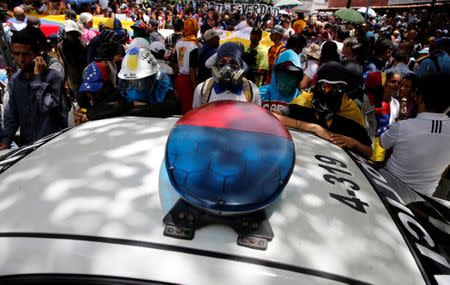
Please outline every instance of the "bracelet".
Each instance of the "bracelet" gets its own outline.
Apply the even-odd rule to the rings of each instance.
[[[79,109],[80,112],[84,114],[88,113],[87,112],[87,109],[83,108]]]

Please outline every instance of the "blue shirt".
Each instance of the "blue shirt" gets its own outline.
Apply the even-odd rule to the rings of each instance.
[[[67,117],[68,112],[63,92],[63,78],[57,70],[48,69],[42,76],[35,76],[30,80],[24,78],[21,70],[17,71],[11,78],[8,84],[10,97],[5,109],[4,116],[4,131],[0,142],[10,145],[19,127],[21,131],[21,140],[23,144],[28,144],[45,136],[64,128],[68,126]]]
[[[441,72],[448,74],[450,74],[450,56],[446,53],[443,51],[439,51],[435,56],[437,57],[437,61],[439,65],[440,71]],[[436,65],[432,59],[428,58],[421,63],[418,72],[417,70],[417,75],[420,77],[424,76],[429,73],[438,72]]]

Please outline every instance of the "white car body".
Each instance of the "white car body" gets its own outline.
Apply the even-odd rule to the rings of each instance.
[[[291,177],[280,198],[268,208],[269,220],[275,235],[265,251],[239,246],[236,242],[237,235],[232,229],[222,225],[211,225],[197,230],[194,240],[175,239],[163,235],[164,227],[162,220],[178,197],[163,189],[171,186],[163,163],[166,140],[177,119],[124,117],[90,122],[69,130],[48,141],[0,174],[0,277],[33,274],[80,274],[109,276],[185,284],[412,284],[426,284],[423,274],[404,238],[380,198],[357,165],[344,150],[311,134],[291,130],[295,144],[296,164]],[[364,214],[331,197],[330,193],[346,196],[349,183],[327,183],[323,177],[331,173],[319,165],[318,156],[332,157],[346,164],[347,177],[361,188],[356,193],[358,199],[367,203]],[[449,284],[448,274],[434,279],[439,284]]]

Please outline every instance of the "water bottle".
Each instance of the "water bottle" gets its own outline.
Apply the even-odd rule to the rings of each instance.
[[[408,118],[407,105],[407,99],[406,97],[402,97],[401,100],[400,105],[399,120],[404,120]]]

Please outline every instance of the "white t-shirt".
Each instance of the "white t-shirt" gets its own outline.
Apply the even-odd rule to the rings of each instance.
[[[343,42],[339,42],[334,40],[333,42],[336,43],[337,47],[337,51],[341,58],[342,60],[342,54]]]
[[[10,27],[10,30],[13,31],[20,31],[26,28],[26,21],[17,21],[13,23],[12,23]]]
[[[306,66],[306,70],[304,70],[304,74],[310,78],[312,80],[317,72],[319,65],[317,60],[307,60]]]
[[[381,138],[380,142],[383,147],[387,149],[393,148],[392,153],[387,162],[385,168],[408,185],[415,190],[424,194],[430,196],[434,193],[443,172],[450,163],[450,118],[444,114],[431,113],[426,112],[418,114],[416,118],[402,121],[392,124],[389,129],[385,131]]]
[[[288,29],[285,29],[284,37],[286,40],[291,36],[294,34],[295,34],[295,32],[293,28],[289,27]]]
[[[243,91],[239,94],[232,93],[231,91],[227,90],[221,93],[217,94],[213,88],[212,88],[210,97],[209,102],[212,102],[222,100],[234,100],[246,102],[246,99]],[[197,85],[197,86],[194,92],[193,105],[193,109],[202,105],[202,96],[201,92],[204,85],[206,81]],[[259,90],[257,86],[253,82],[249,81],[252,89],[252,103],[261,106],[261,100]]]
[[[189,74],[189,68],[190,64],[189,60],[189,56],[192,51],[198,48],[193,42],[179,40],[176,44],[175,49],[177,54],[177,58],[179,69],[179,73],[185,75]]]

